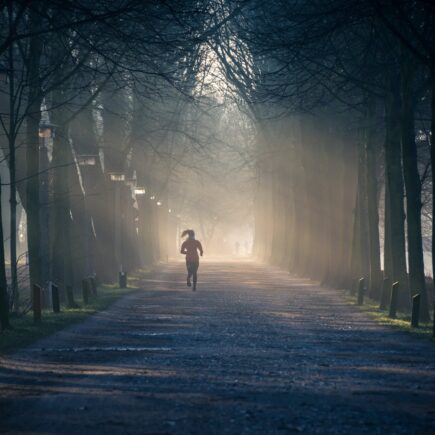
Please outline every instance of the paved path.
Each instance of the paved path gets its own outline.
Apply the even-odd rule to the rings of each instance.
[[[359,311],[343,303],[339,292],[320,288],[305,280],[290,277],[287,273],[252,263],[210,263],[202,264],[200,279],[202,284],[196,294],[184,286],[184,272],[182,263],[169,264],[153,277],[143,281],[144,290],[124,298],[107,311],[0,361],[0,432],[51,434],[89,433],[202,434],[285,434],[289,433],[392,434],[411,433],[426,434],[435,432],[435,343],[379,326]]]

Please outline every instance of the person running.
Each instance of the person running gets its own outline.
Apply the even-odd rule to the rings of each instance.
[[[198,250],[201,256],[203,256],[203,249],[201,243],[195,239],[195,234],[193,230],[186,230],[182,232],[182,237],[189,236],[182,244],[180,253],[186,255],[186,266],[188,274],[187,277],[187,286],[192,287],[191,278],[193,278],[193,291],[197,290],[196,289],[197,281],[197,272],[199,265],[199,261]]]

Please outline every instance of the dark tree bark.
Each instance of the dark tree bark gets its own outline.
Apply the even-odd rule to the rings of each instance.
[[[30,55],[28,66],[28,75],[30,79],[29,88],[29,98],[28,115],[26,118],[26,162],[27,172],[26,195],[27,231],[30,278],[30,283],[31,289],[34,284],[41,285],[40,264],[40,215],[39,192],[39,126],[41,115],[41,110],[42,97],[39,80],[39,68],[42,51],[42,40],[36,36],[31,39],[29,51]],[[32,20],[38,20],[38,16],[36,13],[32,15]]]
[[[271,256],[272,264],[283,267],[285,263],[285,225],[285,209],[286,205],[285,203],[283,181],[285,170],[285,154],[281,140],[282,138],[279,131],[276,134],[274,146],[272,150],[272,160],[273,170],[271,175],[272,177],[272,186],[273,190],[272,195],[273,219],[272,251]]]
[[[316,240],[317,222],[317,218],[313,210],[314,200],[316,197],[316,186],[312,174],[316,174],[316,169],[313,165],[313,146],[311,133],[313,128],[313,120],[305,116],[301,118],[301,160],[304,176],[303,193],[303,197],[301,205],[303,214],[301,230],[302,234],[300,260],[299,273],[303,276],[310,276],[311,269],[316,263],[317,249],[319,241]]]
[[[380,244],[379,237],[378,191],[376,154],[377,153],[374,134],[375,126],[375,102],[373,98],[369,98],[367,102],[366,127],[366,146],[365,150],[366,156],[366,176],[367,198],[367,206],[369,241],[369,296],[377,300],[380,296],[381,286]]]
[[[417,149],[415,139],[414,114],[413,70],[412,59],[408,56],[404,56],[401,67],[402,71],[401,83],[402,101],[401,128],[401,136],[404,180],[406,191],[407,238],[409,273],[409,282],[411,295],[420,293],[421,297],[420,310],[420,320],[425,321],[430,320],[425,280],[422,236],[421,217],[422,202],[421,201],[421,183],[417,161]]]
[[[9,93],[9,157],[10,179],[10,257],[11,279],[12,294],[14,298],[15,309],[19,311],[19,292],[17,278],[17,218],[16,214],[17,210],[16,168],[16,159],[17,117],[17,97],[18,93],[15,87],[15,77],[16,73],[15,66],[15,46],[11,43],[9,47]],[[14,31],[12,2],[8,2],[8,16],[9,32],[13,35]]]
[[[333,287],[341,287],[343,272],[346,267],[347,259],[343,259],[341,256],[344,240],[343,226],[346,220],[342,214],[346,212],[342,207],[343,191],[351,185],[350,180],[343,184],[342,182],[345,165],[352,162],[345,162],[344,144],[341,139],[341,135],[332,119],[329,119],[327,128],[325,145],[324,150],[324,159],[327,169],[326,173],[319,172],[319,190],[322,184],[325,186],[323,193],[322,202],[322,209],[319,216],[325,221],[326,225],[322,231],[325,235],[325,269],[322,282]]]
[[[409,309],[410,305],[410,297],[406,263],[405,244],[405,225],[404,202],[404,191],[402,171],[402,161],[400,129],[400,91],[397,87],[397,79],[392,77],[391,88],[386,98],[386,129],[385,152],[386,178],[386,183],[388,183],[389,229],[392,272],[393,281],[400,281],[399,307],[403,309]]]
[[[52,257],[54,280],[62,283],[65,287],[69,285],[73,285],[73,262],[71,248],[71,229],[72,225],[71,216],[71,206],[70,199],[71,191],[70,186],[72,165],[74,161],[69,141],[68,111],[64,104],[67,99],[66,82],[64,85],[55,90],[53,94],[53,108],[52,117],[53,121],[56,125],[56,134],[53,141],[52,173],[53,177],[53,215],[54,223],[53,234]]]
[[[342,266],[342,280],[339,287],[346,288],[350,288],[353,276],[351,263],[352,255],[352,241],[354,214],[355,199],[357,190],[357,159],[355,146],[351,143],[343,139],[342,156],[342,163],[343,169],[340,181],[342,188],[342,195],[340,207],[341,213],[343,217],[342,225],[340,226],[341,240],[338,260]]]
[[[143,266],[148,266],[152,265],[154,260],[152,254],[152,239],[151,235],[153,230],[152,225],[151,218],[150,201],[148,197],[144,196],[137,197],[139,209],[139,232],[140,248],[142,263]],[[142,178],[138,178],[139,180]]]
[[[105,248],[114,254],[115,264],[111,271],[112,279],[114,278],[118,268],[122,265],[123,259],[120,251],[121,247],[119,243],[121,239],[122,225],[122,219],[120,207],[120,195],[119,190],[123,187],[114,185],[120,181],[111,182],[109,173],[113,172],[126,174],[126,163],[125,161],[127,148],[126,145],[126,122],[127,104],[125,91],[118,88],[114,81],[109,81],[103,90],[101,97],[103,107],[102,116],[103,120],[104,164],[104,171],[106,175],[108,195],[108,201],[101,205],[104,211],[106,222],[104,230],[100,227],[100,232],[103,232],[102,236],[105,243]]]
[[[384,194],[384,278],[388,278],[393,279],[392,253],[391,250],[391,232],[390,228],[391,224],[390,211],[390,202],[388,184],[386,179],[385,183]]]
[[[430,154],[431,156],[432,180],[432,276],[435,277],[435,232],[434,228],[435,214],[435,200],[434,202],[435,194],[435,132],[435,64],[431,71],[431,91],[432,95],[431,98],[431,132],[432,134],[430,139],[431,143]],[[435,279],[433,279],[433,290],[435,295]]]
[[[85,224],[84,228],[87,233],[82,236],[85,240],[84,245],[87,251],[85,261],[87,270],[92,268],[102,282],[109,282],[116,279],[116,265],[114,249],[112,244],[113,238],[113,220],[107,209],[114,204],[110,195],[112,186],[110,181],[105,177],[100,159],[98,146],[95,132],[96,128],[92,111],[94,106],[88,104],[72,121],[70,127],[70,133],[77,156],[84,155],[96,156],[96,164],[92,166],[81,166],[80,170],[86,195],[83,200]],[[81,100],[82,106],[90,97],[90,92],[85,92]]]
[[[338,288],[347,288],[351,285],[350,264],[352,237],[351,239],[352,229],[352,213],[353,203],[352,199],[355,195],[355,177],[353,169],[355,167],[353,147],[345,142],[342,134],[338,137],[337,176],[337,209],[338,217],[337,232],[338,248],[335,252],[336,272],[336,277],[333,284]]]
[[[355,282],[361,278],[368,279],[369,275],[369,256],[367,210],[366,166],[367,166],[364,143],[361,139],[357,146],[357,154],[358,158],[357,169],[357,185],[355,202],[352,243],[351,269],[354,287],[353,290],[355,290]]]
[[[1,186],[1,179],[0,181],[0,242],[1,240],[0,247],[0,330],[3,330],[9,327],[9,299],[7,289],[7,283],[5,265],[4,245],[3,240],[4,240],[3,233],[2,215]]]

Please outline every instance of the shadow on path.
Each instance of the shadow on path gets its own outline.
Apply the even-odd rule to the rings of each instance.
[[[204,262],[200,269],[200,286],[196,293],[184,286],[184,265],[180,262],[167,265],[149,279],[142,281],[143,291],[127,296],[108,310],[0,361],[0,433],[195,433],[429,433],[435,431],[435,346],[430,342],[376,324],[363,313],[344,303],[339,292],[319,287],[309,281],[296,278],[276,269],[248,262]]]

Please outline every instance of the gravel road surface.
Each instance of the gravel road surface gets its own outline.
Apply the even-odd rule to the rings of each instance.
[[[143,289],[120,300],[109,309],[16,353],[0,358],[0,432],[23,434],[275,434],[435,434],[435,343],[378,325],[363,313],[343,302],[342,292],[323,288],[307,280],[294,277],[280,270],[251,262],[210,262],[201,264],[198,292],[185,287],[184,263],[171,263],[141,281]]]

